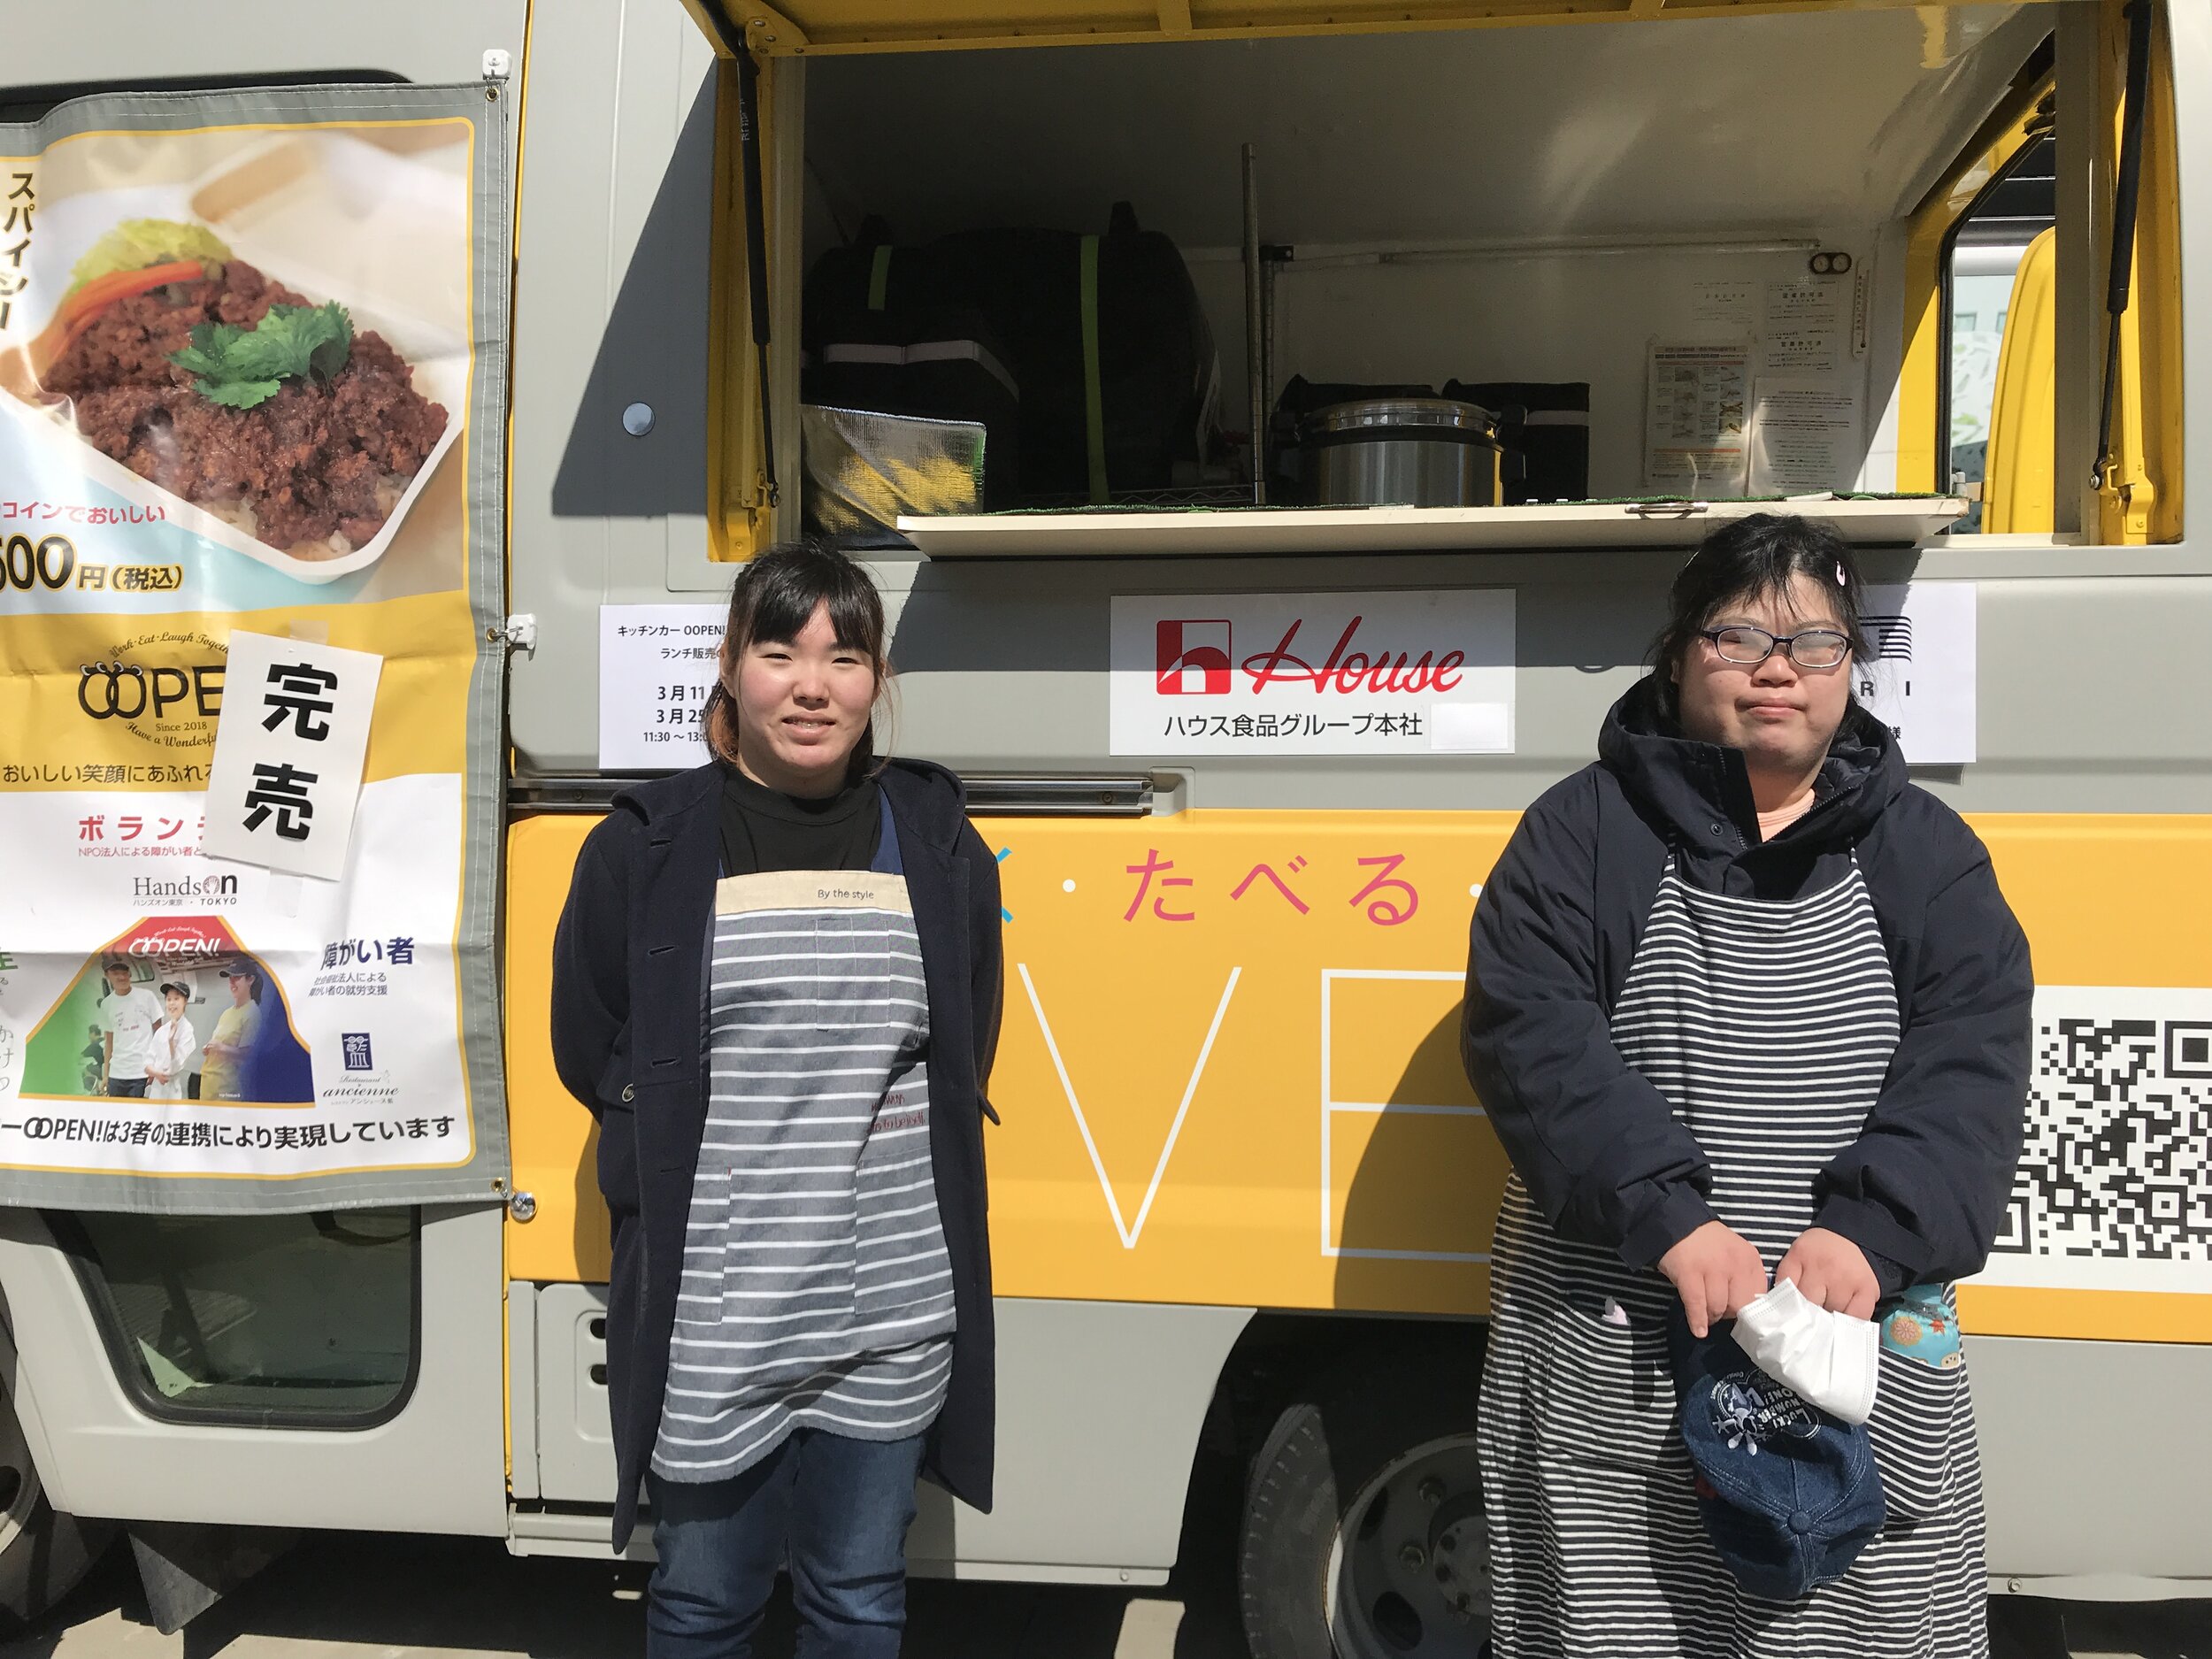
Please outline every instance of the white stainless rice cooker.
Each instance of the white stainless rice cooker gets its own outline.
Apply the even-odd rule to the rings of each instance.
[[[1316,505],[1448,507],[1498,505],[1502,499],[1501,454],[1495,416],[1477,404],[1432,396],[1365,399],[1329,405],[1310,415],[1303,426]]]

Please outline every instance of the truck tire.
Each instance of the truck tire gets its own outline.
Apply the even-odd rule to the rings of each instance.
[[[83,1578],[113,1537],[113,1529],[104,1523],[83,1522],[56,1510],[48,1500],[11,1399],[0,1394],[0,1637],[17,1634],[37,1622]]]
[[[1375,1355],[1331,1371],[1283,1410],[1252,1463],[1238,1564],[1242,1620],[1253,1659],[1482,1659],[1488,1650],[1489,1601],[1487,1549],[1475,1443],[1479,1338],[1468,1349]]]

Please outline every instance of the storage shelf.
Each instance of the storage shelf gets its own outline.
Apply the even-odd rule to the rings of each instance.
[[[1156,557],[1214,557],[1367,552],[1672,548],[1693,546],[1717,523],[1762,511],[1825,518],[1856,545],[1909,545],[1935,535],[1969,511],[1966,500],[1952,497],[1528,505],[1484,508],[1419,509],[1404,507],[987,514],[899,518],[897,529],[931,558]]]

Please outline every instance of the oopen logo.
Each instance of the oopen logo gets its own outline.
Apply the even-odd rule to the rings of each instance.
[[[1156,688],[1162,695],[1225,695],[1232,690],[1231,625],[1226,618],[1206,619],[1162,619],[1156,626]]]
[[[224,954],[234,948],[226,932],[186,923],[165,927],[152,923],[125,942],[121,949],[129,956],[168,959],[210,957]]]
[[[197,631],[150,634],[117,644],[111,657],[81,664],[74,697],[82,714],[99,723],[116,722],[141,740],[167,749],[202,749],[211,743],[222,702],[227,646]]]
[[[191,714],[208,718],[219,713],[223,665],[201,664],[191,667],[160,666],[150,669],[119,661],[83,664],[76,697],[82,710],[95,719],[134,719],[150,712],[156,719],[165,718],[174,705],[189,702]]]

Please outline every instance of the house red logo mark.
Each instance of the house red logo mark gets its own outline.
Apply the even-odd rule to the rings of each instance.
[[[1163,695],[1226,695],[1232,689],[1231,626],[1227,618],[1208,619],[1163,619],[1156,625],[1156,690]]]

